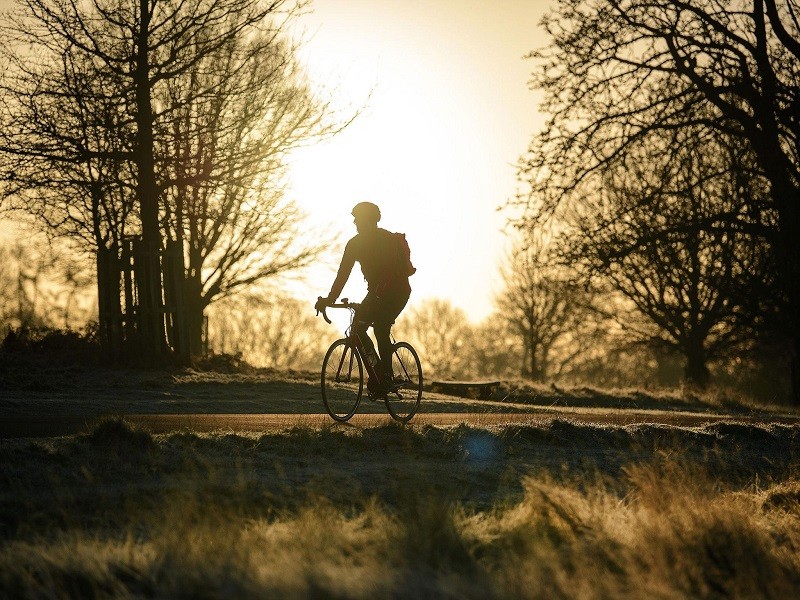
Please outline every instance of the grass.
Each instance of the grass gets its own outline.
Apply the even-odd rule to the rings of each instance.
[[[694,428],[648,426],[597,427],[556,420],[545,426],[449,427],[300,428],[255,435],[176,433],[153,435],[111,418],[84,435],[40,440],[0,440],[0,597],[97,598],[642,598],[796,597],[800,592],[800,428],[788,426],[725,423]]]

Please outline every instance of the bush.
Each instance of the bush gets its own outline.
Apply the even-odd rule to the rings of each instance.
[[[193,361],[192,365],[196,370],[230,374],[237,373],[251,373],[255,371],[254,367],[244,360],[241,353],[230,354],[226,353],[212,353]]]
[[[96,329],[90,325],[84,332],[67,329],[37,328],[9,328],[8,332],[0,345],[0,357],[3,361],[28,360],[61,366],[68,365],[96,365],[102,361],[102,353],[96,334]]]

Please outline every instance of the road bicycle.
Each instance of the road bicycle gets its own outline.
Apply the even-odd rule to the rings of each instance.
[[[369,399],[384,400],[389,414],[397,421],[408,422],[417,411],[422,396],[423,380],[421,365],[417,352],[409,343],[392,339],[392,382],[386,382],[374,363],[368,360],[364,346],[353,325],[356,311],[360,305],[343,298],[340,303],[329,304],[327,308],[344,308],[350,310],[350,324],[345,333],[345,337],[334,342],[328,350],[323,361],[321,375],[321,386],[323,402],[327,411],[334,420],[345,423],[356,413],[366,387]],[[364,375],[365,370],[373,385],[365,386]],[[327,322],[331,323],[324,308],[320,311]],[[384,391],[371,391],[370,386]]]

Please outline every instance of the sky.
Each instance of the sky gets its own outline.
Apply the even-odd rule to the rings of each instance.
[[[496,270],[506,245],[507,215],[497,211],[518,189],[515,165],[543,120],[537,111],[538,98],[528,87],[533,64],[523,56],[546,41],[538,22],[549,6],[548,0],[313,0],[312,11],[295,24],[304,42],[300,51],[311,78],[329,92],[344,114],[362,109],[355,121],[334,138],[297,152],[292,160],[289,196],[308,212],[313,227],[327,227],[344,242],[355,233],[350,210],[359,201],[372,201],[382,208],[381,227],[406,233],[417,272],[410,280],[413,289],[411,307],[428,298],[447,298],[476,322],[491,314],[494,295],[503,287]],[[334,278],[340,249],[327,253],[333,262],[316,267],[307,279],[309,296],[326,295]],[[342,295],[355,300],[366,292],[357,267]]]
[[[411,277],[411,307],[428,298],[445,298],[464,310],[471,321],[480,321],[491,313],[494,295],[503,288],[496,271],[506,245],[507,215],[496,210],[517,192],[515,164],[542,123],[537,95],[527,87],[533,65],[522,57],[547,41],[538,21],[552,3],[548,0],[312,0],[309,11],[294,24],[293,34],[303,41],[299,52],[312,81],[346,116],[360,111],[355,121],[333,139],[296,151],[292,158],[288,195],[309,214],[309,225],[323,240],[336,235],[339,245],[327,251],[327,262],[316,264],[301,280],[289,284],[292,292],[313,301],[329,291],[344,242],[356,233],[349,210],[359,201],[374,201],[382,210],[381,226],[407,235],[417,273]],[[359,300],[367,289],[356,267],[342,295]],[[0,0],[0,10],[10,7],[10,0]]]

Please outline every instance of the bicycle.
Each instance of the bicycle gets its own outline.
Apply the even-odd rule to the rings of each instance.
[[[367,388],[369,398],[375,400],[383,399],[391,417],[400,422],[408,422],[417,411],[422,395],[423,379],[420,361],[415,349],[407,342],[396,342],[392,337],[392,382],[384,382],[374,364],[367,360],[364,346],[353,326],[356,310],[360,305],[343,298],[340,303],[329,304],[328,308],[345,308],[351,310],[350,323],[344,337],[334,342],[327,351],[323,361],[321,375],[321,386],[323,402],[329,415],[338,422],[346,422],[354,415],[362,399],[364,388],[364,369],[371,380],[380,386],[385,383],[384,392],[375,393]],[[331,323],[323,307],[321,313],[326,322]]]

